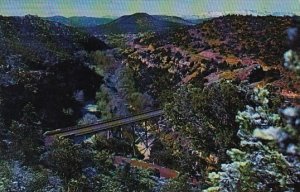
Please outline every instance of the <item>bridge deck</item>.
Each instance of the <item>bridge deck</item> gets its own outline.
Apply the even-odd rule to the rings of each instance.
[[[100,122],[93,124],[75,127],[71,127],[63,129],[59,129],[51,131],[48,131],[44,133],[46,144],[50,142],[53,141],[54,137],[62,137],[75,136],[79,136],[96,133],[105,131],[110,130],[114,128],[126,125],[145,120],[164,115],[163,114],[163,110],[154,110],[156,111],[151,111],[145,112],[135,115],[122,118],[114,119]]]

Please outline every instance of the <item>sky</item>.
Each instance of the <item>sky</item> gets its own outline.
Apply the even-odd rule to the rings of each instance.
[[[201,15],[205,12],[220,12],[233,13],[245,10],[251,10],[273,12],[283,12],[296,14],[300,15],[300,0],[0,0],[0,15],[11,16],[22,16],[28,14],[42,16],[49,16],[60,15],[68,17],[73,16],[91,16],[95,17],[112,16],[119,16],[132,14],[138,12],[145,12],[151,14],[159,14],[180,16],[189,15]]]

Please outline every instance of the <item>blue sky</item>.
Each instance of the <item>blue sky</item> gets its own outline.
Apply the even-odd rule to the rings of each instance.
[[[118,16],[135,13],[136,12],[146,12],[150,14],[161,14],[182,16],[183,15],[201,15],[201,13],[210,11],[225,12],[232,12],[246,10],[252,10],[274,12],[284,12],[300,14],[300,0],[0,0],[0,15],[23,15],[30,14],[42,16],[51,16],[55,15],[72,16],[93,16],[97,17],[102,16]]]

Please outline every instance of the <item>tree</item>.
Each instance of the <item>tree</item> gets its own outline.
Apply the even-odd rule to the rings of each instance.
[[[16,153],[18,157],[25,161],[26,163],[30,163],[37,162],[39,158],[42,142],[41,137],[42,139],[42,132],[41,123],[37,114],[34,107],[33,107],[31,103],[28,103],[23,109],[23,114],[22,118],[18,121],[13,121],[10,128],[11,134],[10,134],[14,145],[13,146],[12,153]]]
[[[207,160],[208,166],[218,167],[219,164],[227,160],[226,149],[237,145],[239,139],[236,137],[237,127],[236,129],[235,115],[239,109],[241,109],[245,102],[245,97],[243,91],[239,90],[238,87],[226,81],[221,81],[223,82],[213,84],[203,89],[195,87],[191,85],[181,87],[174,93],[173,98],[170,102],[165,105],[164,109],[166,118],[173,126],[176,132],[180,134],[184,143],[189,143],[186,147],[180,150],[189,150],[193,151],[197,154],[201,154],[201,158],[208,159],[215,156],[216,161],[208,162]],[[193,170],[186,170],[188,171],[193,172]],[[173,142],[178,142],[177,140]]]
[[[146,170],[146,171],[139,169],[131,167],[130,164],[126,163],[125,164],[119,167],[116,171],[115,179],[119,181],[123,187],[122,186],[124,192],[146,192],[151,190],[154,186],[154,182],[150,177],[150,172]]]
[[[95,70],[99,75],[103,76],[106,71],[112,66],[113,62],[114,62],[112,58],[106,55],[105,54],[104,52],[97,50],[97,51],[90,53],[92,59],[96,65]]]
[[[113,115],[111,107],[109,101],[110,101],[109,90],[103,86],[101,86],[100,91],[99,90],[96,94],[96,103],[99,110],[101,114],[101,118],[104,119],[109,119],[113,117]]]
[[[80,178],[82,170],[82,158],[80,150],[80,147],[78,146],[73,145],[71,141],[67,139],[63,138],[57,138],[54,142],[49,152],[49,159],[48,159],[53,170],[57,172],[59,176],[63,179],[65,183],[67,183],[73,178]]]
[[[268,98],[269,92],[264,89],[255,89],[253,100],[256,104],[256,107],[247,106],[245,111],[238,113],[237,120],[240,129],[238,135],[241,140],[241,145],[237,148],[230,148],[227,152],[231,159],[231,163],[223,164],[220,172],[217,173],[213,172],[209,174],[209,177],[213,186],[206,191],[239,191],[243,192],[250,191],[270,191],[270,189],[277,191],[298,191],[300,186],[300,169],[297,165],[300,163],[299,158],[292,158],[293,154],[289,154],[287,146],[295,144],[293,140],[299,136],[288,135],[288,131],[286,127],[282,126],[279,115],[270,111],[268,105],[269,101]]]

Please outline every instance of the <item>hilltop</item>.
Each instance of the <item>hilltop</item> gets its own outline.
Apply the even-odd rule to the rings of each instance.
[[[189,22],[179,18],[162,16],[153,16],[146,13],[135,13],[135,14],[123,16],[107,24],[102,25],[95,27],[88,28],[87,30],[94,33],[134,33],[152,31],[163,31],[178,27],[184,26],[187,24],[191,25],[190,24]]]

